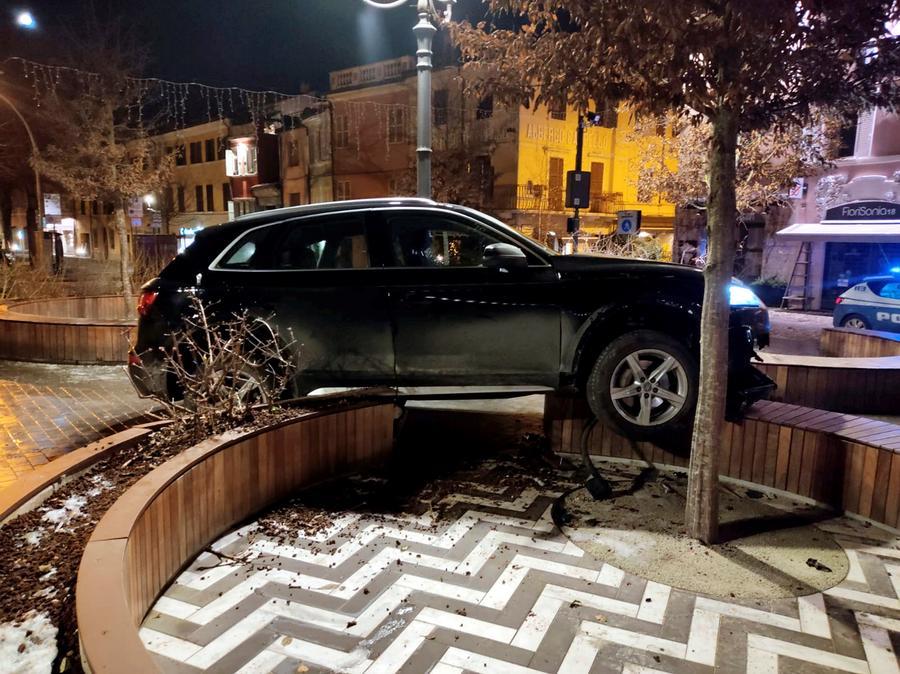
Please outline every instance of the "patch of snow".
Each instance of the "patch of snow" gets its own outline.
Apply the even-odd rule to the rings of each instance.
[[[82,509],[87,502],[85,496],[73,495],[66,499],[60,508],[46,510],[42,518],[42,520],[54,525],[57,532],[66,529],[71,522],[76,519],[84,516]]]
[[[104,475],[98,474],[90,478],[89,481],[93,486],[86,491],[86,496],[92,498],[97,496],[106,491],[114,486]]]
[[[36,591],[32,594],[32,598],[53,598],[57,593],[57,587],[50,586]]]
[[[39,530],[35,530],[27,533],[24,538],[26,543],[33,546],[38,544],[43,536],[43,531]]]
[[[364,641],[360,642],[360,645],[368,647],[385,638],[402,627],[406,624],[405,620],[399,619],[395,619],[387,622],[370,638]]]
[[[57,652],[56,638],[58,630],[51,622],[46,613],[31,612],[20,622],[0,623],[0,669],[5,674],[49,674]]]

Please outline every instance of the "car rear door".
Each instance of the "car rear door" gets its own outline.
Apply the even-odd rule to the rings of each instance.
[[[380,211],[382,229],[391,262],[384,282],[389,292],[394,331],[396,369],[399,384],[427,386],[530,385],[556,386],[559,381],[560,353],[560,312],[555,294],[558,276],[546,262],[530,252],[530,267],[514,272],[482,267],[483,247],[493,243],[519,243],[467,216],[438,209],[389,209]]]
[[[304,391],[319,387],[393,383],[394,358],[387,292],[375,277],[382,272],[370,263],[370,241],[365,210],[301,217],[249,232],[226,252],[212,270],[225,293],[235,297],[255,314],[271,318],[282,338],[293,342],[299,353],[299,388]],[[251,257],[246,260],[241,251],[242,245],[258,247]]]

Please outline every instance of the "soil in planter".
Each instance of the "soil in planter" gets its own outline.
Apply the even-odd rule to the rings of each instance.
[[[57,654],[52,666],[52,672],[82,672],[78,649],[78,635],[75,614],[75,592],[77,572],[84,548],[97,522],[122,493],[147,473],[185,449],[209,436],[193,427],[173,425],[158,430],[136,446],[120,450],[91,468],[88,472],[64,486],[38,508],[0,527],[0,576],[3,580],[3,590],[0,594],[0,624],[19,623],[45,614],[57,629]],[[305,410],[294,408],[259,411],[239,426],[245,430],[271,425],[301,415]],[[39,646],[24,640],[16,649]]]
[[[834,513],[782,496],[724,483],[720,487],[720,527],[723,543],[708,546],[686,536],[684,525],[686,476],[659,472],[633,487],[639,471],[634,467],[604,466],[603,473],[613,481],[614,496],[598,502],[584,489],[575,490],[564,498],[557,514],[565,534],[592,556],[636,575],[679,588],[728,599],[737,598],[773,599],[809,595],[840,584],[850,568],[847,555],[831,535],[815,525],[833,518]]]

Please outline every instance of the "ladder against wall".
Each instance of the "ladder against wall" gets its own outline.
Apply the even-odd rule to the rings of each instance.
[[[811,242],[803,241],[798,252],[786,290],[781,305],[781,309],[805,310],[809,308],[810,295],[809,290],[809,270],[811,255]]]

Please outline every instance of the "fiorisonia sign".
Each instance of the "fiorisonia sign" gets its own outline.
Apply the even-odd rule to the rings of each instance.
[[[857,201],[833,207],[827,210],[825,221],[861,221],[884,220],[900,220],[900,204],[892,202],[880,201]]]

